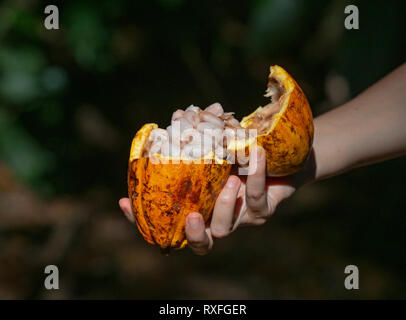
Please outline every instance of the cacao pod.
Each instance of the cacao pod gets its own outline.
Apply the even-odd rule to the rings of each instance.
[[[200,163],[183,161],[176,161],[179,157],[156,155],[161,161],[156,162],[145,154],[149,137],[152,131],[159,127],[153,123],[144,125],[136,134],[132,142],[129,161],[128,176],[128,192],[135,220],[139,230],[146,241],[152,244],[156,244],[163,248],[183,248],[187,243],[185,232],[185,217],[192,212],[197,212],[201,213],[207,225],[210,221],[211,215],[216,199],[228,178],[233,164],[225,159],[220,159],[212,152],[203,157],[212,161]],[[267,169],[268,176],[281,176],[293,174],[303,167],[311,150],[313,138],[313,122],[311,110],[305,94],[293,78],[282,68],[278,66],[271,66],[270,71],[266,96],[271,98],[270,104],[259,108],[240,122],[241,127],[247,129],[256,129],[258,133],[255,139],[231,140],[227,146],[229,152],[243,151],[246,155],[254,142],[263,147],[266,151]]]

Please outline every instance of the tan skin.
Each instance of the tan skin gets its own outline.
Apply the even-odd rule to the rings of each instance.
[[[209,227],[205,226],[202,216],[196,212],[190,213],[186,219],[186,233],[189,247],[197,254],[202,255],[206,254],[212,250],[214,239],[226,237],[239,226],[258,226],[266,222],[273,214],[279,204],[285,199],[289,197],[302,185],[342,173],[354,168],[400,156],[406,154],[406,63],[405,63],[357,97],[342,106],[335,109],[316,118],[314,122],[315,130],[313,149],[305,168],[299,173],[289,177],[281,178],[268,178],[265,174],[265,158],[263,149],[257,148],[257,161],[256,170],[247,176],[230,176],[226,185],[221,192],[214,207],[211,223]],[[119,200],[120,207],[130,221],[134,223],[134,219],[128,197]]]

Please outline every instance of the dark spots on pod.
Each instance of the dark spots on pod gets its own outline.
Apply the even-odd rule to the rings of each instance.
[[[213,186],[211,181],[210,180],[207,184],[207,188],[209,193],[212,194],[213,192]]]
[[[173,198],[174,196],[172,192],[166,191],[162,191],[165,193],[170,197]],[[167,184],[166,189],[170,189],[170,185],[168,185]]]
[[[278,144],[280,144],[283,140],[280,138],[275,134],[274,135],[273,133],[272,138],[273,143]]]
[[[192,192],[189,194],[189,198],[192,203],[198,203],[200,199],[201,190],[200,188],[196,191]]]
[[[293,134],[297,134],[296,130],[294,125],[291,124],[290,129]]]
[[[295,146],[294,145],[292,155],[296,156],[298,153],[298,148],[299,147]]]
[[[176,202],[172,205],[173,212],[174,211],[177,213],[179,213],[181,208],[181,206],[179,202],[178,201]]]
[[[178,191],[179,198],[184,199],[186,197],[190,190],[192,185],[191,181],[187,179],[186,179],[182,181],[180,185],[179,192]]]

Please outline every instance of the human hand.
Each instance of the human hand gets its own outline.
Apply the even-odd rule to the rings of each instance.
[[[250,162],[249,175],[245,176],[241,176],[231,175],[216,201],[210,225],[206,227],[201,214],[195,212],[189,214],[186,218],[186,226],[185,228],[189,246],[196,254],[201,255],[207,254],[212,248],[215,239],[226,237],[240,226],[259,226],[263,224],[272,216],[280,202],[292,195],[304,179],[296,175],[288,177],[278,178],[271,178],[266,176],[266,164],[265,151],[259,147],[250,154]]]
[[[250,174],[246,176],[241,176],[231,175],[216,201],[213,211],[212,218],[209,226],[206,226],[201,214],[196,212],[189,213],[186,219],[186,225],[185,229],[189,247],[198,255],[204,255],[212,250],[214,239],[226,237],[240,226],[258,226],[263,224],[272,216],[280,202],[292,195],[299,186],[309,179],[309,173],[313,172],[310,158],[305,169],[299,173],[288,177],[278,178],[270,178],[266,176],[266,163],[265,152],[262,148],[258,148],[250,154],[250,167],[248,170]],[[131,208],[130,202],[128,198],[122,198],[119,202],[120,207],[130,222],[135,223],[134,217]]]

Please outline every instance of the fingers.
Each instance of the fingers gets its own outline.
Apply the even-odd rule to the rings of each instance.
[[[211,250],[213,242],[211,235],[210,229],[206,229],[204,221],[202,216],[198,213],[190,213],[186,218],[186,227],[185,227],[188,243],[192,250],[197,254],[202,255],[207,254]],[[130,222],[135,223],[135,220],[132,211],[130,202],[128,198],[123,198],[119,200],[119,205],[121,209],[124,213],[127,218]]]
[[[135,220],[133,215],[129,198],[121,198],[119,201],[119,205],[121,209],[124,213],[127,218],[131,223],[135,223]]]
[[[186,224],[185,229],[189,247],[193,250],[195,254],[202,255],[206,254],[212,249],[213,241],[210,233],[210,229],[206,229],[204,221],[202,215],[198,213],[190,213],[186,218]]]
[[[258,147],[250,153],[250,160],[249,175],[247,176],[246,189],[246,203],[248,214],[255,218],[267,218],[270,214],[265,190],[266,186],[266,161],[265,152],[262,148]]]
[[[237,195],[241,185],[241,182],[239,178],[235,176],[230,176],[225,186],[221,192],[216,202],[214,209],[210,228],[206,228],[202,215],[198,213],[190,213],[186,218],[186,224],[185,228],[186,234],[190,248],[197,254],[202,255],[207,254],[211,249],[213,245],[213,236],[219,238],[225,237],[231,232]]]
[[[227,236],[231,231],[233,226],[234,212],[237,198],[237,195],[241,185],[241,182],[239,178],[235,176],[230,176],[225,186],[220,193],[214,207],[212,219],[210,227],[211,233],[213,237],[218,238],[223,238]]]

